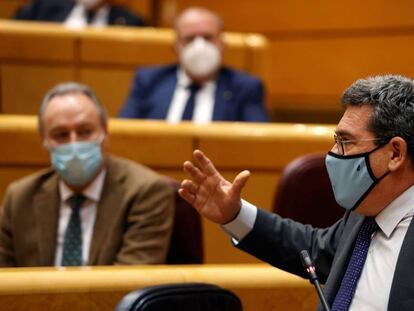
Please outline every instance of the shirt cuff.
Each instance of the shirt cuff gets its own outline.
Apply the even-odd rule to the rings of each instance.
[[[257,207],[242,199],[241,202],[241,208],[239,213],[236,218],[232,221],[226,224],[221,226],[223,230],[233,238],[233,242],[236,244],[246,236],[253,228],[256,219],[257,213]]]

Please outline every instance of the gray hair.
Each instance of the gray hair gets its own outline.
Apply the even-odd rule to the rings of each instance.
[[[106,111],[102,104],[101,104],[94,91],[86,85],[80,83],[74,82],[65,82],[57,85],[50,89],[44,97],[41,105],[38,117],[38,126],[40,134],[43,136],[44,132],[44,114],[48,104],[54,97],[67,95],[81,93],[85,95],[90,98],[95,105],[97,109],[100,116],[101,122],[103,127],[106,128],[108,119]]]
[[[341,100],[343,107],[368,105],[374,108],[368,128],[379,138],[384,138],[384,141],[388,141],[394,137],[401,137],[406,141],[408,154],[414,166],[414,82],[412,79],[398,75],[385,75],[381,76],[376,76],[358,80],[347,89],[342,96]],[[381,144],[381,141],[376,144]]]

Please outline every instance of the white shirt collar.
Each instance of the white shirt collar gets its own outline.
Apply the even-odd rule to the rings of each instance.
[[[82,193],[84,195],[89,199],[87,200],[91,200],[95,202],[99,202],[101,195],[106,174],[106,169],[103,169],[97,176],[94,180]],[[64,183],[62,179],[60,179],[59,184],[60,195],[60,199],[62,203],[67,201],[73,194],[74,192]]]
[[[74,7],[68,16],[64,23],[66,27],[75,29],[78,28],[83,28],[88,26],[87,21],[86,13],[87,11],[83,4],[78,3]],[[93,19],[92,25],[96,27],[103,27],[108,24],[109,14],[110,9],[109,5],[105,5],[97,10]]]
[[[177,85],[183,88],[186,88],[191,85],[192,81],[188,75],[186,73],[181,67],[178,67],[177,72]],[[214,78],[203,83],[202,88],[209,86],[210,87],[215,84],[215,82]]]
[[[390,236],[400,222],[405,218],[414,214],[414,185],[405,191],[393,201],[384,209],[377,215],[375,219],[378,225],[381,229],[384,234],[388,237]]]

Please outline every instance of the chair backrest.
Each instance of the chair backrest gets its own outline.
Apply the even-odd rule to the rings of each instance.
[[[174,179],[166,177],[168,181],[175,191],[175,201],[174,222],[169,251],[168,251],[166,263],[169,264],[199,264],[203,263],[203,248],[202,229],[201,218],[198,212],[189,204],[178,195],[178,190],[180,183]]]
[[[118,304],[115,311],[213,311],[242,311],[242,306],[239,298],[232,292],[214,285],[202,283],[185,283],[181,284],[168,284],[148,287],[134,291],[126,295]]]
[[[337,204],[334,197],[333,192],[325,164],[325,158],[326,154],[309,154],[297,158],[290,162],[283,172],[276,193],[273,207],[273,211],[284,217],[290,218],[296,221],[322,228],[329,226],[341,218],[344,213],[344,209]]]

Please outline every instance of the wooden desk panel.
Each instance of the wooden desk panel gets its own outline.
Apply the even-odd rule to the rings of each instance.
[[[279,310],[302,311],[314,310],[317,303],[317,296],[309,282],[269,266],[262,264],[258,265],[214,265],[192,266],[150,266],[79,268],[68,268],[58,270],[40,268],[0,269],[4,281],[0,284],[0,305],[6,306],[9,311],[25,310],[29,304],[32,311],[40,310],[67,311],[69,307],[78,311],[112,311],[120,299],[130,291],[157,284],[200,282],[215,284],[233,291],[241,299],[244,311],[274,311]]]
[[[76,80],[75,77],[75,70],[69,66],[52,65],[20,64],[0,64],[1,84],[1,99],[0,112],[11,114],[20,114],[37,115],[39,111],[42,100],[47,91],[58,83]]]

